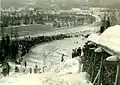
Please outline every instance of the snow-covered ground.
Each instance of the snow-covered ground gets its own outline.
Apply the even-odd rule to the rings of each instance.
[[[12,72],[9,76],[6,77],[1,79],[0,81],[0,85],[93,85],[89,82],[88,75],[88,74],[84,72],[79,73],[80,71],[80,67],[81,65],[79,61],[80,61],[80,58],[78,57],[73,59],[71,58],[72,50],[73,48],[82,47],[84,45],[85,39],[81,38],[83,37],[80,37],[76,38],[71,38],[62,40],[58,40],[50,43],[38,45],[32,49],[30,53],[29,53],[25,56],[25,60],[27,60],[28,66],[27,68],[32,67],[34,67],[37,61],[38,68],[39,66],[42,69],[43,66],[45,66],[45,73],[37,74],[31,74],[27,73],[23,74],[22,71],[23,70],[20,70],[20,73],[16,73]],[[63,58],[65,59],[64,62],[61,62],[61,54],[63,54],[63,52],[66,56]],[[23,68],[25,67],[23,67],[23,65],[21,69]],[[76,43],[77,42],[79,43]],[[28,72],[28,69],[27,70]]]
[[[25,60],[26,60],[28,65],[25,73],[21,72],[24,70],[24,66],[23,65],[17,66],[22,69],[20,69],[20,73],[17,73],[11,72],[9,76],[0,79],[0,85],[25,85],[30,84],[28,85],[33,85],[34,82],[34,85],[90,85],[92,84],[88,82],[90,81],[86,78],[86,74],[82,73],[83,72],[79,73],[81,69],[80,70],[81,65],[79,61],[80,57],[72,59],[71,57],[72,55],[72,50],[73,48],[82,47],[84,44],[86,40],[81,37],[77,37],[79,38],[72,38],[61,40],[53,41],[53,42],[40,45],[36,45],[36,47],[35,47],[25,56]],[[39,74],[29,74],[29,67],[35,68],[34,67],[36,64],[37,61],[38,68],[41,68],[41,73],[44,65],[44,67],[45,73]],[[64,57],[64,62],[61,62],[61,58],[62,54],[63,54],[67,55]],[[91,27],[88,26],[84,29],[83,29],[85,32],[85,29],[88,30],[93,27]],[[12,64],[11,63],[12,67],[16,67],[14,66],[16,65]],[[72,73],[73,74],[68,74],[68,73]],[[84,77],[82,76],[83,74],[84,76]],[[49,72],[51,73],[46,73]],[[72,32],[74,32],[73,30]],[[14,70],[13,68],[12,70]],[[79,43],[76,43],[77,42]],[[60,76],[61,75],[63,76]]]
[[[32,49],[30,53],[27,56],[26,54],[26,59],[28,62],[30,67],[31,66],[33,67],[35,65],[36,61],[41,68],[44,64],[45,66],[45,71],[51,72],[49,71],[56,72],[61,72],[65,69],[60,69],[64,67],[60,67],[65,65],[64,64],[66,65],[66,63],[72,63],[71,61],[72,53],[72,49],[75,48],[82,47],[84,45],[85,41],[82,37],[78,37],[80,38],[71,38],[62,40],[58,40],[53,42],[41,45],[37,45],[36,47]],[[62,54],[64,54],[67,56],[64,56],[65,62],[61,63],[61,58]],[[72,61],[76,63],[76,59],[72,59]],[[72,71],[70,70],[68,69],[68,71]],[[77,61],[78,63],[78,58]],[[73,66],[72,64],[71,66]],[[76,43],[77,42],[79,43]]]
[[[15,69],[12,69],[12,71],[9,76],[5,77],[0,79],[0,85],[92,85],[89,81],[89,77],[87,73],[83,72],[81,72],[81,68],[82,64],[80,62],[80,57],[77,57],[72,59],[72,49],[76,48],[81,47],[83,46],[86,40],[81,36],[77,38],[72,38],[61,40],[54,41],[49,43],[37,45],[33,48],[31,50],[24,58],[27,62],[27,66],[26,71],[24,74],[23,71],[25,69],[23,64],[18,66],[20,68],[20,72],[18,73],[14,73],[13,70]],[[96,17],[97,20],[96,21],[94,24],[86,25],[78,27],[65,29],[62,29],[51,32],[47,32],[41,35],[52,35],[64,33],[67,34],[75,34],[77,33],[81,35],[82,33],[86,34],[89,32],[94,32],[98,31],[99,26],[96,25],[96,23],[99,23],[99,17]],[[34,68],[37,62],[38,68],[40,68],[42,73],[43,69],[43,66],[45,72],[40,74],[29,74],[29,69],[30,67]],[[61,60],[62,54],[64,54],[64,60],[62,63]],[[15,67],[15,65],[11,63],[9,64],[13,67]],[[36,35],[37,36],[41,34]],[[77,42],[79,43],[76,43]]]
[[[2,79],[1,83],[0,84],[1,85],[92,85],[88,80],[86,76],[86,73],[74,74],[66,74],[64,75],[56,73],[43,73],[39,74],[29,74],[25,75],[21,74],[17,74],[13,76],[9,76],[8,78]]]

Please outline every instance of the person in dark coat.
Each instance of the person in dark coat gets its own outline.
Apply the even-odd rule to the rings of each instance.
[[[16,65],[15,68],[15,72],[19,72],[19,69]]]
[[[25,64],[25,69],[27,67],[27,63],[25,59],[24,66]]]
[[[37,61],[34,69],[34,73],[37,73],[38,66],[37,65]]]
[[[9,75],[11,67],[8,63],[6,63],[7,65],[7,74]]]
[[[77,50],[77,56],[81,56],[81,48],[80,46]]]
[[[11,68],[9,64],[6,62],[4,62],[3,65],[2,73],[4,77],[8,75],[9,75],[10,69]]]
[[[101,26],[100,30],[100,34],[104,32],[105,28],[104,26]]]
[[[7,69],[4,67],[3,66],[2,72],[1,72],[5,78],[6,75],[7,77]]]
[[[62,63],[64,60],[64,54],[62,54],[61,61]]]
[[[37,68],[35,66],[34,71],[34,73],[37,73]]]
[[[32,72],[32,68],[30,66],[30,70],[29,68],[30,71],[30,75]]]

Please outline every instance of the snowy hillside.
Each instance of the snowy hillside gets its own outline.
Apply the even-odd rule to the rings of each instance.
[[[8,77],[9,79],[6,78],[1,81],[0,85],[92,85],[88,80],[86,77],[87,74],[86,73],[74,74],[67,74],[63,75],[55,73],[44,73],[42,74],[33,74],[29,75],[31,74],[24,75],[20,74],[16,74],[16,76],[10,76]]]
[[[55,41],[47,44],[39,45],[38,45],[32,49],[30,53],[27,55],[26,56],[25,60],[27,60],[28,64],[27,68],[26,68],[28,72],[23,73],[21,69],[25,68],[22,66],[18,66],[21,67],[20,72],[21,73],[16,73],[12,72],[9,76],[6,77],[1,79],[0,81],[0,85],[92,85],[89,81],[89,75],[86,73],[79,73],[81,69],[80,57],[74,58],[72,60],[71,56],[73,47],[74,48],[81,47],[85,42],[86,41],[81,38],[83,37],[78,37],[80,38],[73,38],[62,40]],[[40,67],[43,71],[42,66],[45,66],[45,73],[37,74],[29,74],[29,72],[28,68],[30,67],[34,67],[34,66],[36,63],[37,61],[38,67]],[[63,53],[69,57],[64,57],[64,62],[61,62],[61,53]],[[74,43],[77,42],[78,40],[78,43]],[[59,44],[60,43],[62,44]]]
[[[79,48],[77,47],[82,47],[86,41],[86,40],[83,36],[90,33],[95,32],[99,29],[96,29],[100,27],[94,25],[99,22],[99,17],[94,16],[97,18],[96,23],[88,25],[87,24],[79,27],[69,28],[67,29],[55,30],[51,32],[47,32],[41,35],[54,35],[63,33],[66,34],[71,34],[75,36],[75,34],[81,35],[81,36],[75,38],[75,37],[62,40],[58,40],[48,43],[37,45],[31,49],[31,50],[28,54],[24,56],[24,60],[28,61],[27,62],[27,67],[25,68],[23,62],[22,65],[17,65],[20,71],[19,73],[14,73],[14,70],[15,64],[10,63],[10,65],[12,68],[10,75],[6,77],[0,79],[0,85],[92,85],[89,80],[89,76],[87,73],[81,72],[82,64],[79,56],[75,58],[72,59],[72,49]],[[30,74],[29,70],[30,66],[33,70],[36,64],[37,63],[38,68],[40,68],[42,73],[34,74]],[[63,54],[65,55],[64,58],[63,62],[61,62],[62,53]],[[27,71],[23,72],[24,68],[25,70]],[[39,33],[38,35],[34,35],[36,36],[40,35]],[[83,33],[85,35],[82,35]],[[44,73],[43,71],[44,69]]]

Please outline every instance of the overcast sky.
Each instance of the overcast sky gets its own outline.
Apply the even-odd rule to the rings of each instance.
[[[56,3],[54,4],[58,3],[56,4],[61,3],[66,5],[67,3],[67,6],[70,2],[70,6],[72,4],[78,4],[85,3],[85,1],[88,1],[86,0],[2,0],[2,6],[9,6],[7,7],[14,5],[12,6],[17,6],[22,4],[26,4],[27,3],[35,5],[36,3],[40,5],[43,5],[43,3]],[[120,5],[120,0],[101,0],[102,5],[111,5],[115,4]],[[92,2],[92,4],[96,4],[97,1],[99,2],[99,0],[88,0],[90,2]]]

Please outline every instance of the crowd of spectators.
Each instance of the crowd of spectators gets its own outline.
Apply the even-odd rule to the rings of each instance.
[[[62,39],[71,37],[72,36],[68,36],[64,34],[59,34],[57,35],[49,36],[45,36],[31,37],[26,37],[22,39],[16,39],[10,40],[10,38],[7,34],[4,38],[3,36],[2,39],[0,42],[1,46],[0,44],[0,62],[2,62],[6,60],[6,59],[9,60],[7,59],[11,60],[16,61],[18,57],[22,57],[27,53],[28,53],[33,46],[37,45],[37,44],[50,42],[54,40],[60,40]]]

